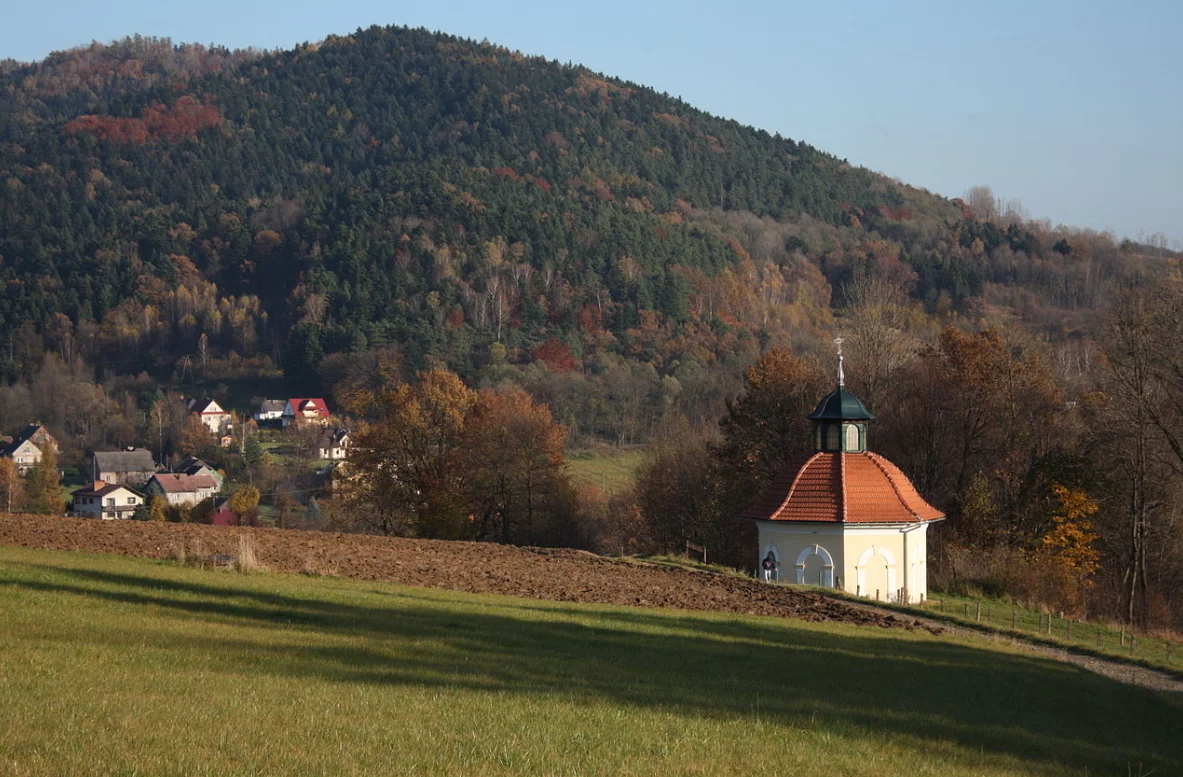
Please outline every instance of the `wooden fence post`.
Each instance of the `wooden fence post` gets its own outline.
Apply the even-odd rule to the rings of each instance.
[[[1012,621],[1011,625],[1012,631],[1017,630],[1017,608],[1012,608]]]
[[[976,612],[975,621],[980,622],[981,618],[982,607],[982,603],[980,598],[977,603],[977,608]]]

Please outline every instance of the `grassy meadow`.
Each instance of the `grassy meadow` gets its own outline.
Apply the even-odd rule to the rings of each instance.
[[[527,601],[330,578],[209,571],[145,560],[0,547],[0,775],[629,774],[1038,775],[1183,773],[1183,701],[976,640],[776,619]]]
[[[644,460],[645,454],[644,449],[620,449],[612,448],[570,452],[566,459],[573,481],[578,485],[598,488],[608,497],[629,489],[634,485],[636,471]]]

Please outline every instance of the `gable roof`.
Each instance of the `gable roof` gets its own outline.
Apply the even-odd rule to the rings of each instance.
[[[30,424],[20,433],[10,440],[0,444],[0,455],[10,455],[14,453],[23,445],[27,443],[40,450],[42,445],[46,442],[51,442],[56,449],[56,441],[44,426],[40,424]]]
[[[323,418],[328,418],[330,414],[328,407],[323,398],[290,398],[284,410],[284,415],[301,416],[308,414]]]
[[[146,449],[138,448],[133,450],[117,451],[95,451],[93,455],[96,468],[100,472],[154,472],[156,468],[154,461],[150,452]]]
[[[835,523],[916,523],[940,520],[945,515],[926,502],[899,468],[883,457],[871,452],[849,453],[817,452],[798,466],[787,468],[741,517],[758,520]]]
[[[120,490],[126,491],[138,497],[143,498],[143,494],[132,488],[119,484],[105,484],[100,488],[95,489],[93,484],[75,490],[71,492],[72,496],[104,496]]]
[[[259,413],[281,412],[282,413],[287,404],[284,400],[274,399],[266,399],[262,401]]]
[[[189,408],[191,412],[201,414],[226,414],[226,412],[215,400],[208,398],[201,399],[191,399],[189,403]]]
[[[214,472],[214,468],[195,456],[189,455],[178,464],[175,469],[179,473],[191,475],[198,474],[203,468]]]
[[[216,490],[217,486],[213,478],[207,475],[190,475],[178,473],[158,473],[152,478],[165,493],[193,493],[203,490]]]

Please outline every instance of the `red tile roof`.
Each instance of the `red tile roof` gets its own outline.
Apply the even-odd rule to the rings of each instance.
[[[891,462],[875,453],[830,453],[818,452],[799,465],[789,467],[741,517],[760,520],[806,522],[881,523],[915,523],[942,519],[945,515],[925,502],[905,475]]]
[[[217,490],[216,482],[209,475],[192,475],[169,473],[158,473],[153,478],[163,491],[171,493],[193,493],[203,490]]]
[[[296,416],[302,416],[308,413],[313,413],[316,417],[327,418],[330,416],[330,412],[323,398],[290,398],[285,413],[290,409],[292,414]]]

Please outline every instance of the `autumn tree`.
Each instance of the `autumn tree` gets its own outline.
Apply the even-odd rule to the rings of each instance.
[[[228,500],[229,509],[234,513],[240,525],[249,523],[248,517],[257,509],[260,499],[260,490],[252,486],[246,486],[238,489]]]
[[[374,404],[377,418],[359,428],[346,463],[349,473],[342,485],[346,500],[363,523],[384,534],[406,534],[445,538],[465,536],[470,530],[463,496],[466,474],[460,464],[466,422],[478,396],[453,373],[437,368],[421,373],[415,383],[400,383],[380,390]]]
[[[186,418],[178,433],[174,453],[199,456],[205,456],[216,447],[217,443],[216,439],[209,429],[202,421],[199,415],[191,413]]]
[[[1039,574],[1051,583],[1059,605],[1074,610],[1080,609],[1082,593],[1092,585],[1100,563],[1100,551],[1096,546],[1099,536],[1094,529],[1092,518],[1099,510],[1098,504],[1083,490],[1054,483],[1052,490],[1058,502],[1047,531],[1040,536],[1031,554],[1039,565]]]
[[[851,387],[872,413],[880,412],[891,393],[892,386],[900,372],[915,356],[919,346],[906,332],[909,316],[908,289],[884,277],[861,271],[844,289],[847,306],[841,323]]]
[[[820,369],[787,351],[772,348],[745,372],[745,391],[738,399],[728,402],[726,414],[720,423],[721,440],[714,454],[729,472],[731,480],[750,484],[767,482],[794,460],[812,450],[812,427],[807,417],[813,411],[821,397],[836,387]]]
[[[168,519],[169,507],[167,499],[163,495],[157,494],[151,498],[149,513],[149,520],[155,522],[166,522]]]
[[[465,427],[463,452],[460,465],[465,472],[468,502],[478,523],[478,537],[492,537],[503,543],[559,543],[573,509],[573,491],[569,481],[563,457],[565,431],[554,422],[547,407],[534,402],[530,396],[518,388],[505,391],[481,391]]]
[[[64,512],[65,505],[61,495],[60,474],[57,468],[57,457],[52,446],[45,446],[41,459],[27,474],[24,486],[25,496],[25,510],[30,513],[47,514],[60,514]]]
[[[0,461],[0,507],[6,512],[12,512],[21,508],[24,500],[24,489],[17,465],[11,457],[2,457]]]

